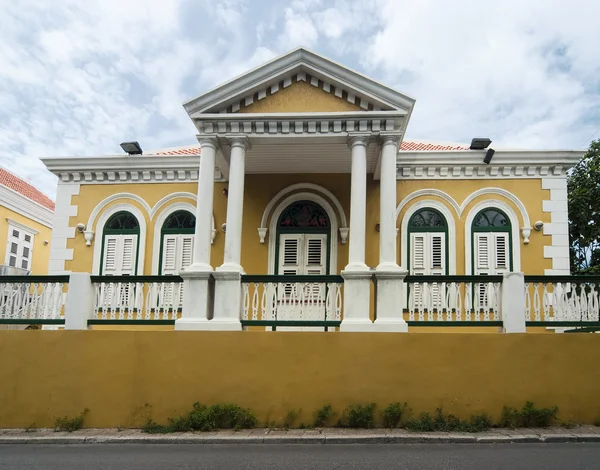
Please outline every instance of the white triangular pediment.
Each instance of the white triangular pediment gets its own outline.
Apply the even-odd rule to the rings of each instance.
[[[298,82],[305,82],[337,97],[355,104],[365,111],[406,111],[409,115],[415,103],[414,99],[348,68],[303,48],[298,48],[245,73],[199,96],[184,103],[184,107],[191,117],[203,114],[234,113],[244,106],[248,106]]]

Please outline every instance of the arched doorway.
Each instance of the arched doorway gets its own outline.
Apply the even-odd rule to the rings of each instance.
[[[139,244],[140,226],[138,220],[131,212],[125,211],[119,211],[111,216],[103,227],[102,248],[102,256],[100,264],[100,275],[137,275],[137,260],[139,253]]]
[[[303,200],[294,202],[282,211],[277,221],[274,274],[287,275],[322,275],[330,273],[329,251],[331,232],[331,224],[326,211],[318,204],[312,201]]]
[[[159,273],[161,275],[175,275],[187,267],[192,264],[196,218],[193,214],[186,210],[177,210],[168,216],[161,229],[161,239]]]

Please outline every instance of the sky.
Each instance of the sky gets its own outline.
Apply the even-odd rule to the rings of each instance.
[[[555,149],[585,149],[600,133],[600,1],[596,0],[225,0],[0,0],[0,164],[32,183],[54,198],[57,179],[47,171],[39,159],[48,156],[86,156],[122,153],[119,142],[137,140],[145,150],[195,144],[195,131],[181,104],[242,72],[301,45],[369,76],[417,99],[406,138],[467,143],[474,136],[489,136],[496,148]]]

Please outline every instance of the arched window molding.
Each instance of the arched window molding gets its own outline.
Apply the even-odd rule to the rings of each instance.
[[[420,197],[425,196],[429,197],[436,196],[443,200],[447,202],[450,207],[454,209],[457,215],[460,216],[461,212],[460,206],[458,204],[452,197],[443,191],[437,189],[429,188],[417,190],[408,195],[401,201],[397,207],[396,212],[396,218],[398,218],[403,209],[413,200]],[[434,201],[438,204],[441,204],[437,201]]]
[[[323,187],[313,183],[298,183],[289,186],[283,189],[272,198],[266,206],[261,219],[261,225],[258,229],[260,243],[264,243],[268,231],[272,232],[267,226],[268,220],[273,218],[273,209],[278,202],[286,195],[295,191],[303,190],[307,190],[325,197],[333,204],[338,215],[334,218],[339,221],[338,228],[332,230],[332,234],[337,234],[339,229],[341,243],[345,244],[347,240],[349,230],[345,213],[341,204],[337,198],[330,191]]]
[[[137,258],[137,273],[140,275],[144,273],[145,250],[146,244],[146,224],[144,214],[134,205],[126,203],[120,203],[112,206],[97,215],[97,219],[95,227],[95,233],[100,235],[99,242],[94,243],[93,263],[92,270],[93,274],[99,274],[102,254],[102,237],[104,230],[104,226],[111,216],[122,211],[130,212],[137,220],[139,225],[139,250]],[[94,226],[88,224],[88,228]]]
[[[336,236],[339,226],[338,218],[336,212],[330,203],[320,195],[308,192],[302,192],[300,193],[295,193],[282,200],[272,212],[270,218],[268,230],[269,237],[268,241],[269,245],[268,256],[268,274],[272,275],[275,271],[275,264],[277,261],[275,256],[277,239],[277,223],[282,212],[292,203],[304,200],[313,202],[321,206],[326,212],[329,218],[331,228],[330,245],[330,260],[329,258],[330,273],[334,274],[337,273],[337,247],[338,241]]]
[[[465,272],[467,276],[473,274],[472,263],[472,226],[475,216],[484,209],[493,208],[499,209],[506,214],[510,221],[511,225],[511,234],[512,250],[511,255],[513,270],[515,272],[520,272],[521,268],[520,259],[520,251],[519,220],[517,214],[509,204],[503,201],[495,199],[488,199],[480,202],[474,205],[469,212],[465,220]]]
[[[401,226],[401,266],[408,270],[408,248],[409,242],[408,225],[411,218],[414,214],[423,209],[430,208],[435,209],[441,213],[446,220],[448,231],[448,273],[452,275],[456,274],[456,227],[454,215],[446,205],[439,201],[431,199],[421,200],[409,206],[406,211],[402,219]],[[415,199],[411,197],[408,201]]]
[[[160,256],[161,234],[162,228],[165,222],[170,215],[180,210],[185,210],[195,215],[196,210],[196,206],[187,202],[180,201],[169,205],[159,212],[156,219],[154,221],[154,227],[152,265],[152,275],[158,275],[160,263]],[[216,231],[214,227],[214,215],[212,218],[212,236],[211,241],[214,240],[214,235]]]

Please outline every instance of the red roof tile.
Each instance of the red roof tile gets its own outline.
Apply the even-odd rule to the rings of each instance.
[[[409,140],[404,140],[401,145],[400,151],[440,151],[463,150],[469,150],[468,146],[445,144],[440,144],[432,142],[415,141]],[[200,155],[200,147],[190,146],[192,147],[187,147],[177,148],[153,152],[156,155]]]
[[[55,204],[52,200],[29,183],[3,168],[0,168],[0,184],[5,186],[10,189],[11,189],[33,201],[53,211],[55,207]]]

